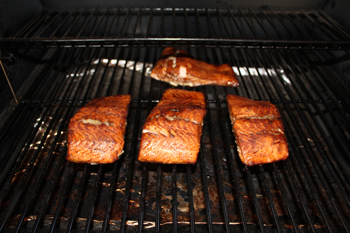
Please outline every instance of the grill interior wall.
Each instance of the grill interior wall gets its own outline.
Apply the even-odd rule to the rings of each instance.
[[[349,231],[350,191],[349,181],[350,129],[349,102],[348,95],[331,69],[323,64],[325,59],[317,50],[293,50],[233,48],[226,46],[211,48],[202,44],[182,48],[198,59],[212,63],[227,63],[232,66],[240,82],[240,88],[229,88],[209,86],[184,89],[201,91],[205,93],[208,112],[205,118],[199,161],[194,165],[172,165],[144,164],[137,161],[138,149],[142,126],[150,112],[170,85],[151,79],[149,75],[163,48],[158,46],[96,48],[90,47],[48,48],[49,58],[34,71],[34,82],[3,128],[0,137],[0,229],[5,230],[11,229],[70,230],[129,231],[144,230],[213,232],[226,230],[295,231],[323,231],[344,232]],[[93,98],[116,94],[131,94],[133,100],[129,110],[124,152],[120,160],[113,164],[95,166],[66,163],[66,137],[68,121],[78,109]],[[260,100],[269,100],[278,107],[282,115],[290,150],[290,157],[284,162],[246,168],[240,163],[225,99],[228,93]],[[171,37],[180,33],[173,22],[168,25],[159,26]],[[120,25],[134,35],[138,33],[135,27],[131,27]],[[214,33],[211,26],[203,32]],[[152,29],[140,33],[153,34]],[[202,20],[208,21],[204,10]],[[331,57],[331,51],[321,51]],[[202,32],[189,31],[197,36]],[[161,45],[174,44],[174,40]],[[134,23],[138,21],[134,18],[130,19]]]

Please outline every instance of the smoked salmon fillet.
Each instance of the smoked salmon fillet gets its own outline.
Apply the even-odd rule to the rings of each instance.
[[[142,134],[138,159],[139,161],[144,162],[170,164],[192,164],[196,163],[198,154],[200,147],[200,142],[202,133],[203,121],[206,111],[204,94],[200,92],[172,89],[168,89],[164,93],[160,101],[157,105],[151,112],[147,118],[142,130]]]
[[[261,164],[270,163],[286,159],[289,155],[288,150],[288,146],[284,131],[284,129],[280,114],[276,106],[269,102],[265,101],[256,101],[243,97],[232,95],[227,95],[227,101],[230,117],[233,127],[233,131],[236,138],[237,148],[239,156],[243,164],[250,166]]]
[[[185,86],[190,86],[213,85],[237,87],[239,83],[232,68],[228,64],[218,65],[213,65],[193,58],[186,52],[182,50],[171,47],[166,47],[163,51],[160,58],[152,70],[151,77],[157,80],[167,82],[174,86],[180,85]]]
[[[68,134],[67,141],[68,145],[67,160],[72,162],[79,163],[102,164],[112,163],[116,161],[123,152],[125,130],[127,122],[126,119],[128,112],[128,108],[131,101],[131,95],[115,95],[117,96],[112,96],[97,98],[93,100],[78,110],[78,111],[70,120],[68,128]]]

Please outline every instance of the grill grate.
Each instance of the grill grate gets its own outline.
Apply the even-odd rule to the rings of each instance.
[[[54,47],[95,46],[99,47],[152,46],[219,47],[256,48],[264,48],[311,49],[317,48],[328,49],[349,49],[349,33],[323,12],[314,10],[304,11],[260,9],[243,9],[235,8],[219,9],[197,8],[88,8],[84,9],[44,9],[16,34],[9,37],[0,39],[0,44],[2,48],[36,47]]]
[[[149,72],[161,53],[162,48],[147,47],[143,48],[98,48],[84,47],[80,48],[54,48],[47,50],[50,57],[46,63],[35,70],[36,80],[2,129],[0,137],[0,188],[0,226],[1,230],[64,231],[82,230],[111,231],[189,231],[194,232],[241,231],[316,232],[321,231],[348,232],[350,219],[350,177],[349,173],[350,137],[349,95],[336,83],[337,77],[326,66],[318,66],[314,61],[323,61],[320,52],[312,50],[286,50],[218,48],[192,48],[187,50],[197,58],[212,63],[228,63],[232,65],[241,84],[240,88],[212,87],[185,88],[205,93],[208,112],[205,118],[202,140],[198,161],[195,165],[163,165],[138,163],[137,158],[141,128],[147,116],[169,85],[149,78]],[[94,166],[74,164],[65,161],[67,122],[81,106],[95,97],[128,93],[132,96],[125,141],[124,155],[115,164]],[[272,101],[280,109],[289,143],[290,157],[284,162],[246,168],[241,164],[237,152],[225,98],[227,94],[235,94],[255,99]]]

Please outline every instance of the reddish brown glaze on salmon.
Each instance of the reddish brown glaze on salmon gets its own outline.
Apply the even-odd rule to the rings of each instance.
[[[227,95],[227,101],[234,134],[236,138],[237,148],[240,158],[243,164],[250,166],[261,164],[270,163],[286,159],[289,154],[287,141],[285,135],[280,113],[279,112],[275,105],[265,101],[256,101],[243,97],[232,95]]]
[[[243,97],[234,95],[228,95],[227,97],[227,101],[229,105],[229,111],[231,119],[234,123],[234,118],[240,119],[244,118],[249,119],[270,119],[279,118],[280,114],[276,106],[269,102],[265,101],[258,101]]]
[[[101,97],[93,100],[78,110],[78,111],[70,120],[68,128],[68,136],[67,140],[68,144],[68,151],[66,159],[69,161],[77,163],[104,164],[115,162],[123,152],[125,130],[127,121],[126,120],[129,105],[131,101],[131,95],[120,95],[118,96]]]
[[[174,86],[180,85],[185,86],[217,85],[224,86],[230,86],[235,87],[239,86],[239,83],[232,68],[228,64],[218,65],[213,65],[193,58],[186,52],[182,50],[171,47],[166,47],[163,51],[159,60],[158,60],[151,73],[151,77],[158,80],[167,82]]]
[[[172,89],[167,89],[163,95],[162,99],[152,111],[148,117],[143,127],[138,159],[142,162],[173,164],[192,164],[196,163],[198,154],[200,147],[200,141],[202,133],[203,121],[206,112],[205,101],[203,93],[191,91]]]

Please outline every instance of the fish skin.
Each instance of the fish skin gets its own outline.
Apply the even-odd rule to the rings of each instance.
[[[219,65],[214,65],[196,59],[192,57],[185,51],[172,47],[166,47],[163,51],[160,58],[152,70],[151,77],[157,80],[167,82],[174,86],[180,85],[185,86],[193,86],[191,87],[206,85],[214,85],[225,86],[238,87],[239,83],[231,66],[227,64]]]
[[[127,122],[126,119],[128,112],[128,108],[131,101],[131,95],[120,95],[118,96],[112,96],[97,98],[93,100],[78,110],[78,111],[70,120],[68,128],[68,137],[67,135],[68,150],[66,159],[71,162],[79,163],[102,164],[112,163],[116,161],[123,152],[125,130]]]
[[[266,101],[258,101],[243,97],[234,95],[227,95],[227,101],[231,122],[233,127],[232,129],[235,135],[238,153],[242,163],[248,166],[275,162],[287,159],[289,155],[288,146],[280,113],[277,107],[271,103]]]
[[[149,115],[143,127],[138,160],[142,162],[173,164],[192,164],[196,163],[198,154],[200,147],[200,141],[202,133],[203,121],[206,112],[205,101],[203,93],[183,90],[169,89],[165,91],[161,100]]]

